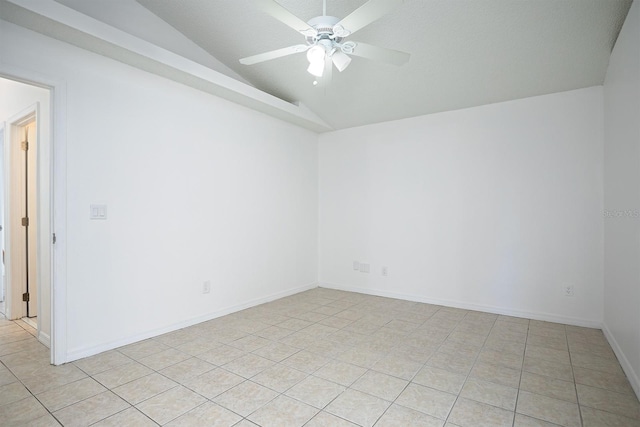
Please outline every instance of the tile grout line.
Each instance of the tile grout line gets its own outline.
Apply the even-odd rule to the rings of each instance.
[[[576,399],[580,421],[580,425],[583,426],[584,422],[582,412],[582,404],[581,406],[578,393],[576,380],[574,370],[573,362],[570,349],[568,336],[567,334],[566,325],[564,328],[565,334],[565,338],[567,341],[567,350],[569,357],[569,363],[571,368],[571,372]]]
[[[529,330],[530,326],[530,322],[527,322],[527,329],[526,333],[525,346],[523,352],[523,358],[518,382],[518,386],[516,396],[516,400],[514,410],[514,417],[512,427],[515,427],[516,418],[518,413],[517,411],[522,381],[522,377],[524,372],[524,366],[526,355],[526,351],[528,344]]]

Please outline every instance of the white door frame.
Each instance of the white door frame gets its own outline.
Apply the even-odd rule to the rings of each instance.
[[[1,189],[0,198],[4,201],[4,187],[5,183],[4,176],[5,170],[4,159],[5,129],[4,122],[0,122],[0,152],[1,156],[0,159],[0,163],[2,163],[2,171],[0,172],[2,175],[2,182],[0,182],[0,191]],[[5,278],[5,274],[4,259],[0,259],[1,266],[0,267],[0,300],[5,301],[5,313],[6,311],[6,301]],[[0,249],[4,250],[4,228],[6,227],[6,223],[4,221],[4,212],[2,212],[2,220],[0,223],[3,229],[0,233],[0,239],[2,239],[3,244]]]
[[[50,339],[51,363],[57,365],[67,362],[67,346],[66,321],[67,317],[66,296],[66,146],[66,83],[61,80],[30,70],[17,67],[0,62],[0,77],[44,88],[50,90],[50,109],[51,113],[50,122],[51,127],[50,136],[50,158],[48,159],[50,167],[50,231],[56,235],[56,243],[51,246],[51,269],[50,273],[51,281],[51,335]]]

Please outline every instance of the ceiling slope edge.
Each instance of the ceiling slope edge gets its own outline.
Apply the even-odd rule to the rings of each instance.
[[[305,106],[292,104],[169,51],[74,10],[52,0],[43,0],[36,2],[25,0],[0,0],[1,19],[87,50],[183,84],[316,132],[329,132],[333,128]]]

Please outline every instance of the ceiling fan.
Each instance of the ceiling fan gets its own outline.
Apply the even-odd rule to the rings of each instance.
[[[258,0],[261,9],[275,18],[302,34],[306,40],[306,44],[300,44],[271,51],[239,59],[241,64],[250,65],[298,53],[307,52],[307,58],[309,62],[308,72],[316,77],[320,77],[331,73],[333,64],[341,73],[351,63],[351,55],[383,62],[399,66],[407,62],[411,56],[407,53],[379,47],[360,42],[350,41],[344,41],[347,37],[378,19],[403,3],[404,0],[370,0],[350,14],[342,19],[326,15],[326,0],[323,0],[323,15],[315,17],[306,22],[297,17],[273,0]]]

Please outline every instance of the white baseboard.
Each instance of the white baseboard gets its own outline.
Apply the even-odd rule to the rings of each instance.
[[[386,297],[444,306],[511,316],[572,325],[599,329],[602,328],[602,322],[591,320],[557,315],[549,313],[514,310],[509,308],[478,304],[462,301],[438,299],[409,294],[397,293],[374,289],[334,284],[323,282],[318,284],[320,287]]]
[[[48,348],[50,348],[50,341],[51,343],[50,335],[45,333],[41,331],[39,331],[38,336],[38,341],[40,342]]]
[[[100,344],[95,346],[73,349],[67,352],[66,363],[94,355],[123,346],[191,326],[229,314],[281,298],[292,295],[318,287],[318,282],[308,284],[247,301],[247,302],[229,307],[179,322],[160,328],[152,330],[106,343]]]
[[[635,392],[639,400],[640,398],[640,382],[639,373],[634,370],[634,368],[627,358],[614,336],[605,323],[602,329],[606,338],[611,346],[632,387]]]

